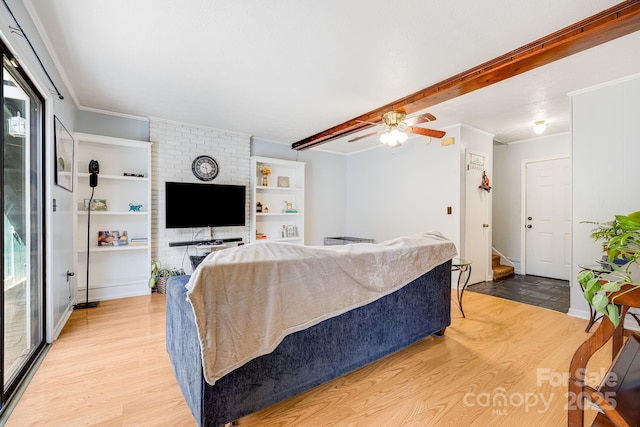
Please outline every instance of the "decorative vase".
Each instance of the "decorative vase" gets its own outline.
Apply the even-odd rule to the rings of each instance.
[[[268,186],[268,175],[262,175],[262,186]]]

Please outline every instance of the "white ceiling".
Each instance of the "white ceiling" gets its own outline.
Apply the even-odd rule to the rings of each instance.
[[[266,0],[112,0],[103,2],[80,0],[24,0],[65,78],[71,96],[81,109],[142,117],[156,117],[249,134],[263,140],[292,143],[396,100],[581,20],[618,3],[613,0],[542,0],[535,2],[520,0],[460,0],[455,2],[431,0],[405,0],[393,2],[378,0]],[[495,135],[495,141],[506,143],[535,137],[531,130],[534,121],[544,119],[548,126],[547,134],[569,131],[569,99],[566,93],[640,72],[640,31],[625,37],[428,109],[439,119],[428,126],[440,129],[460,122]],[[375,136],[353,143],[338,141],[321,145],[320,149],[348,152],[379,144]]]

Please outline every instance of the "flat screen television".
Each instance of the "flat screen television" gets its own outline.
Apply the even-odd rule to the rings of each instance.
[[[246,226],[246,186],[238,185],[205,184],[174,182],[166,182],[165,192],[166,198],[165,208],[166,218],[166,228],[212,227],[231,226]]]

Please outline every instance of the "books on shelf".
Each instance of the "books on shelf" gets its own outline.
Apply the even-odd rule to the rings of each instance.
[[[139,237],[141,238],[134,238],[130,239],[130,245],[137,246],[144,246],[148,244],[148,239],[143,237]]]

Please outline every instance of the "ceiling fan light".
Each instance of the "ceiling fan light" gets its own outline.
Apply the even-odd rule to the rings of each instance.
[[[395,129],[389,130],[381,134],[380,139],[381,142],[393,148],[399,147],[400,145],[408,139],[407,133],[399,130],[396,127]]]
[[[533,129],[534,133],[538,134],[542,134],[545,130],[546,129],[546,125],[544,120],[540,120],[542,121],[536,121],[534,124]]]
[[[397,148],[401,146],[402,144],[399,140],[395,140],[388,144],[390,148]]]
[[[399,143],[404,143],[408,138],[408,137],[407,133],[403,132],[398,132],[398,137],[397,139]]]

